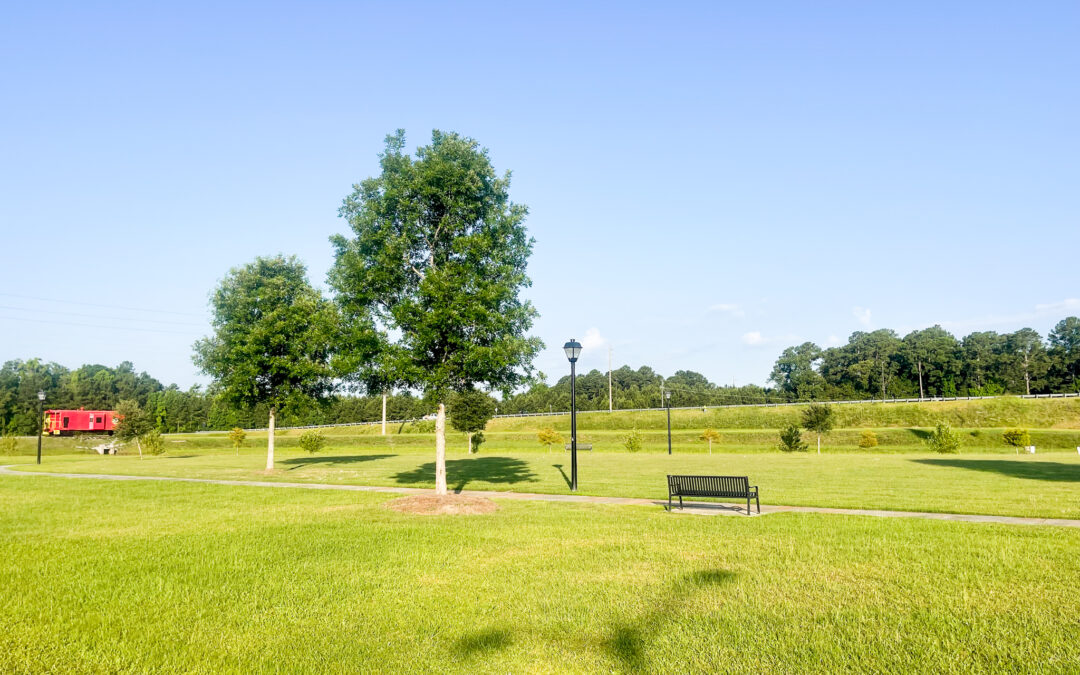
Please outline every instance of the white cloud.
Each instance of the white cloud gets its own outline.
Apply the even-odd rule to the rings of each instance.
[[[745,316],[745,312],[740,305],[733,303],[718,303],[710,306],[708,311],[715,312],[719,312],[728,314],[734,317],[741,318]]]
[[[1067,298],[1060,301],[1036,304],[1031,311],[1024,312],[1008,315],[991,315],[973,319],[936,322],[946,328],[956,330],[982,329],[992,325],[1003,325],[1008,324],[1015,325],[1037,320],[1049,316],[1053,318],[1063,318],[1064,314],[1071,312],[1080,312],[1080,298]]]
[[[755,346],[763,344],[765,340],[761,333],[757,331],[752,331],[744,334],[742,338],[743,343],[748,345]]]
[[[871,325],[871,309],[859,307],[855,307],[851,310],[853,314],[860,323],[868,327]]]
[[[1063,312],[1080,310],[1080,298],[1068,298],[1058,302],[1050,303],[1036,304],[1035,308],[1035,312],[1039,314],[1043,314],[1051,312]]]
[[[594,327],[587,330],[585,336],[581,339],[582,349],[585,350],[593,350],[608,346],[608,340],[602,336],[597,328]]]
[[[839,336],[833,335],[829,335],[825,341],[825,347],[834,347],[843,345],[844,341]]]

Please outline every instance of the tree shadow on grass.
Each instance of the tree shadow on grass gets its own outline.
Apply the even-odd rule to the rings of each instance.
[[[456,642],[456,651],[460,656],[467,658],[478,655],[483,656],[494,651],[500,651],[508,647],[512,641],[511,631],[505,629],[489,628],[482,630],[474,631],[463,636]]]
[[[1000,474],[1016,478],[1058,482],[1080,482],[1080,464],[1072,464],[1044,461],[965,459],[944,459],[916,459],[910,461],[931,466],[940,466],[969,469]]]
[[[346,465],[388,458],[398,456],[394,454],[371,454],[369,455],[331,456],[321,456],[301,457],[284,460],[280,463],[291,466],[288,470],[294,470],[317,464],[330,465]]]
[[[603,646],[627,672],[652,672],[657,669],[650,667],[646,654],[647,644],[655,635],[659,634],[667,623],[678,620],[682,606],[695,592],[729,583],[735,579],[736,573],[727,570],[713,569],[703,569],[683,575],[674,582],[666,597],[657,602],[652,610],[632,622],[625,621],[618,623],[612,628],[610,636],[603,642]]]
[[[537,478],[535,473],[531,471],[527,462],[518,459],[506,457],[490,456],[446,461],[447,479],[448,484],[455,484],[454,491],[461,492],[470,481],[481,481],[494,484],[514,484],[522,482],[536,482]],[[395,481],[405,484],[432,483],[435,479],[435,462],[428,462],[410,471],[400,472],[394,475]]]

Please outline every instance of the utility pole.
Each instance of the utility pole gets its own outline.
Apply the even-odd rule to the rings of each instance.
[[[612,348],[609,344],[609,360],[609,412],[613,411],[612,384]]]
[[[384,391],[382,397],[382,422],[381,435],[386,436],[386,415],[387,399],[387,395]]]

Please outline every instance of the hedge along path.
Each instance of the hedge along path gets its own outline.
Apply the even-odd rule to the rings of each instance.
[[[13,471],[13,465],[0,466],[0,475],[123,481],[155,481],[196,483],[244,487],[282,488],[367,492],[413,495],[433,495],[435,490],[420,488],[352,485],[317,483],[299,483],[127,475],[38,472]],[[1080,520],[988,515],[921,512],[776,505],[762,505],[760,515],[791,512],[893,518],[913,518],[978,523],[1054,526],[1080,528]],[[473,497],[552,502],[666,507],[666,501],[642,498],[612,497],[472,490],[463,490],[455,494]],[[674,509],[674,514],[707,515],[736,515],[747,517],[744,507],[736,504],[696,502],[687,501],[685,509]]]

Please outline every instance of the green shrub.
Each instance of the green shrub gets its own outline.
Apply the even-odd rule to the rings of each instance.
[[[326,441],[325,437],[321,431],[315,430],[309,430],[300,435],[299,442],[302,449],[311,454],[317,453],[324,448]]]
[[[160,432],[156,429],[153,429],[142,436],[141,442],[147,453],[154,455],[159,455],[164,454],[165,450],[164,440]]]
[[[1004,441],[1008,446],[1015,447],[1025,447],[1031,445],[1031,439],[1028,430],[1019,428],[1013,428],[1004,430],[1003,437]]]
[[[4,436],[0,438],[0,455],[14,455],[16,452],[18,441],[15,436]]]
[[[470,441],[471,443],[471,452],[475,453],[479,452],[480,445],[484,443],[486,439],[483,432],[476,432],[472,434]]]
[[[624,438],[624,446],[628,452],[637,452],[641,450],[643,445],[643,439],[641,434],[635,429]]]
[[[246,438],[246,432],[242,429],[238,427],[235,427],[229,432],[228,437],[237,453],[238,454],[240,448]]]
[[[875,432],[871,430],[864,430],[861,434],[858,447],[866,449],[876,447],[878,446],[878,439]]]
[[[790,424],[781,430],[780,435],[779,449],[785,452],[806,451],[808,447],[806,443],[802,441],[800,427],[796,424]]]
[[[936,425],[935,430],[927,440],[927,444],[935,451],[941,453],[953,453],[958,452],[960,444],[959,436],[954,432],[948,424],[940,422]]]

